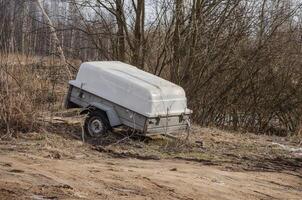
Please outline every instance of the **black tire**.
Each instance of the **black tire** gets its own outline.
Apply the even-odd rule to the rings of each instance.
[[[90,112],[85,120],[84,126],[84,130],[87,136],[94,137],[100,137],[106,135],[106,134],[111,128],[111,127],[107,118],[106,114],[100,111],[93,111],[91,112]]]

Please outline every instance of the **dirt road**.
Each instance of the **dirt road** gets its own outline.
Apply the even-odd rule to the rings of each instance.
[[[13,141],[0,141],[0,199],[101,199],[231,199],[302,199],[302,176],[287,171],[273,172],[241,171],[236,171],[220,166],[206,165],[201,163],[174,159],[142,160],[131,158],[115,158],[105,153],[101,153],[92,149],[90,145],[56,136],[54,140],[51,136],[31,140],[17,139]]]

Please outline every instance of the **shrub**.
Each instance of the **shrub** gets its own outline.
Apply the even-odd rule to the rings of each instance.
[[[39,129],[40,125],[39,120],[44,112],[48,110],[50,106],[55,104],[57,100],[57,94],[54,89],[55,89],[56,79],[52,80],[53,76],[49,76],[47,66],[42,63],[34,63],[18,61],[14,63],[0,63],[0,133],[5,133],[26,132]]]

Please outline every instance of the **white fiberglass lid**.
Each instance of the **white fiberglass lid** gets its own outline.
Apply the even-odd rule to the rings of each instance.
[[[155,116],[168,114],[176,114],[185,112],[189,112],[187,107],[184,89],[177,85],[152,74],[139,69],[131,65],[116,61],[105,61],[101,62],[87,62],[82,64],[75,80],[69,83],[77,87],[82,87],[82,89],[127,108],[146,116]]]

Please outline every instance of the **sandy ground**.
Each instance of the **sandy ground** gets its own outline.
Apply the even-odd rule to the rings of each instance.
[[[138,159],[131,157],[117,157],[107,153],[96,151],[91,144],[83,143],[81,141],[55,134],[32,134],[27,137],[0,141],[0,199],[34,199],[38,200],[45,199],[231,199],[302,199],[302,175],[299,167],[293,171],[289,168],[273,170],[235,170],[224,164],[213,164],[205,162],[187,161],[179,159],[155,158]],[[235,162],[234,166],[241,165]]]

